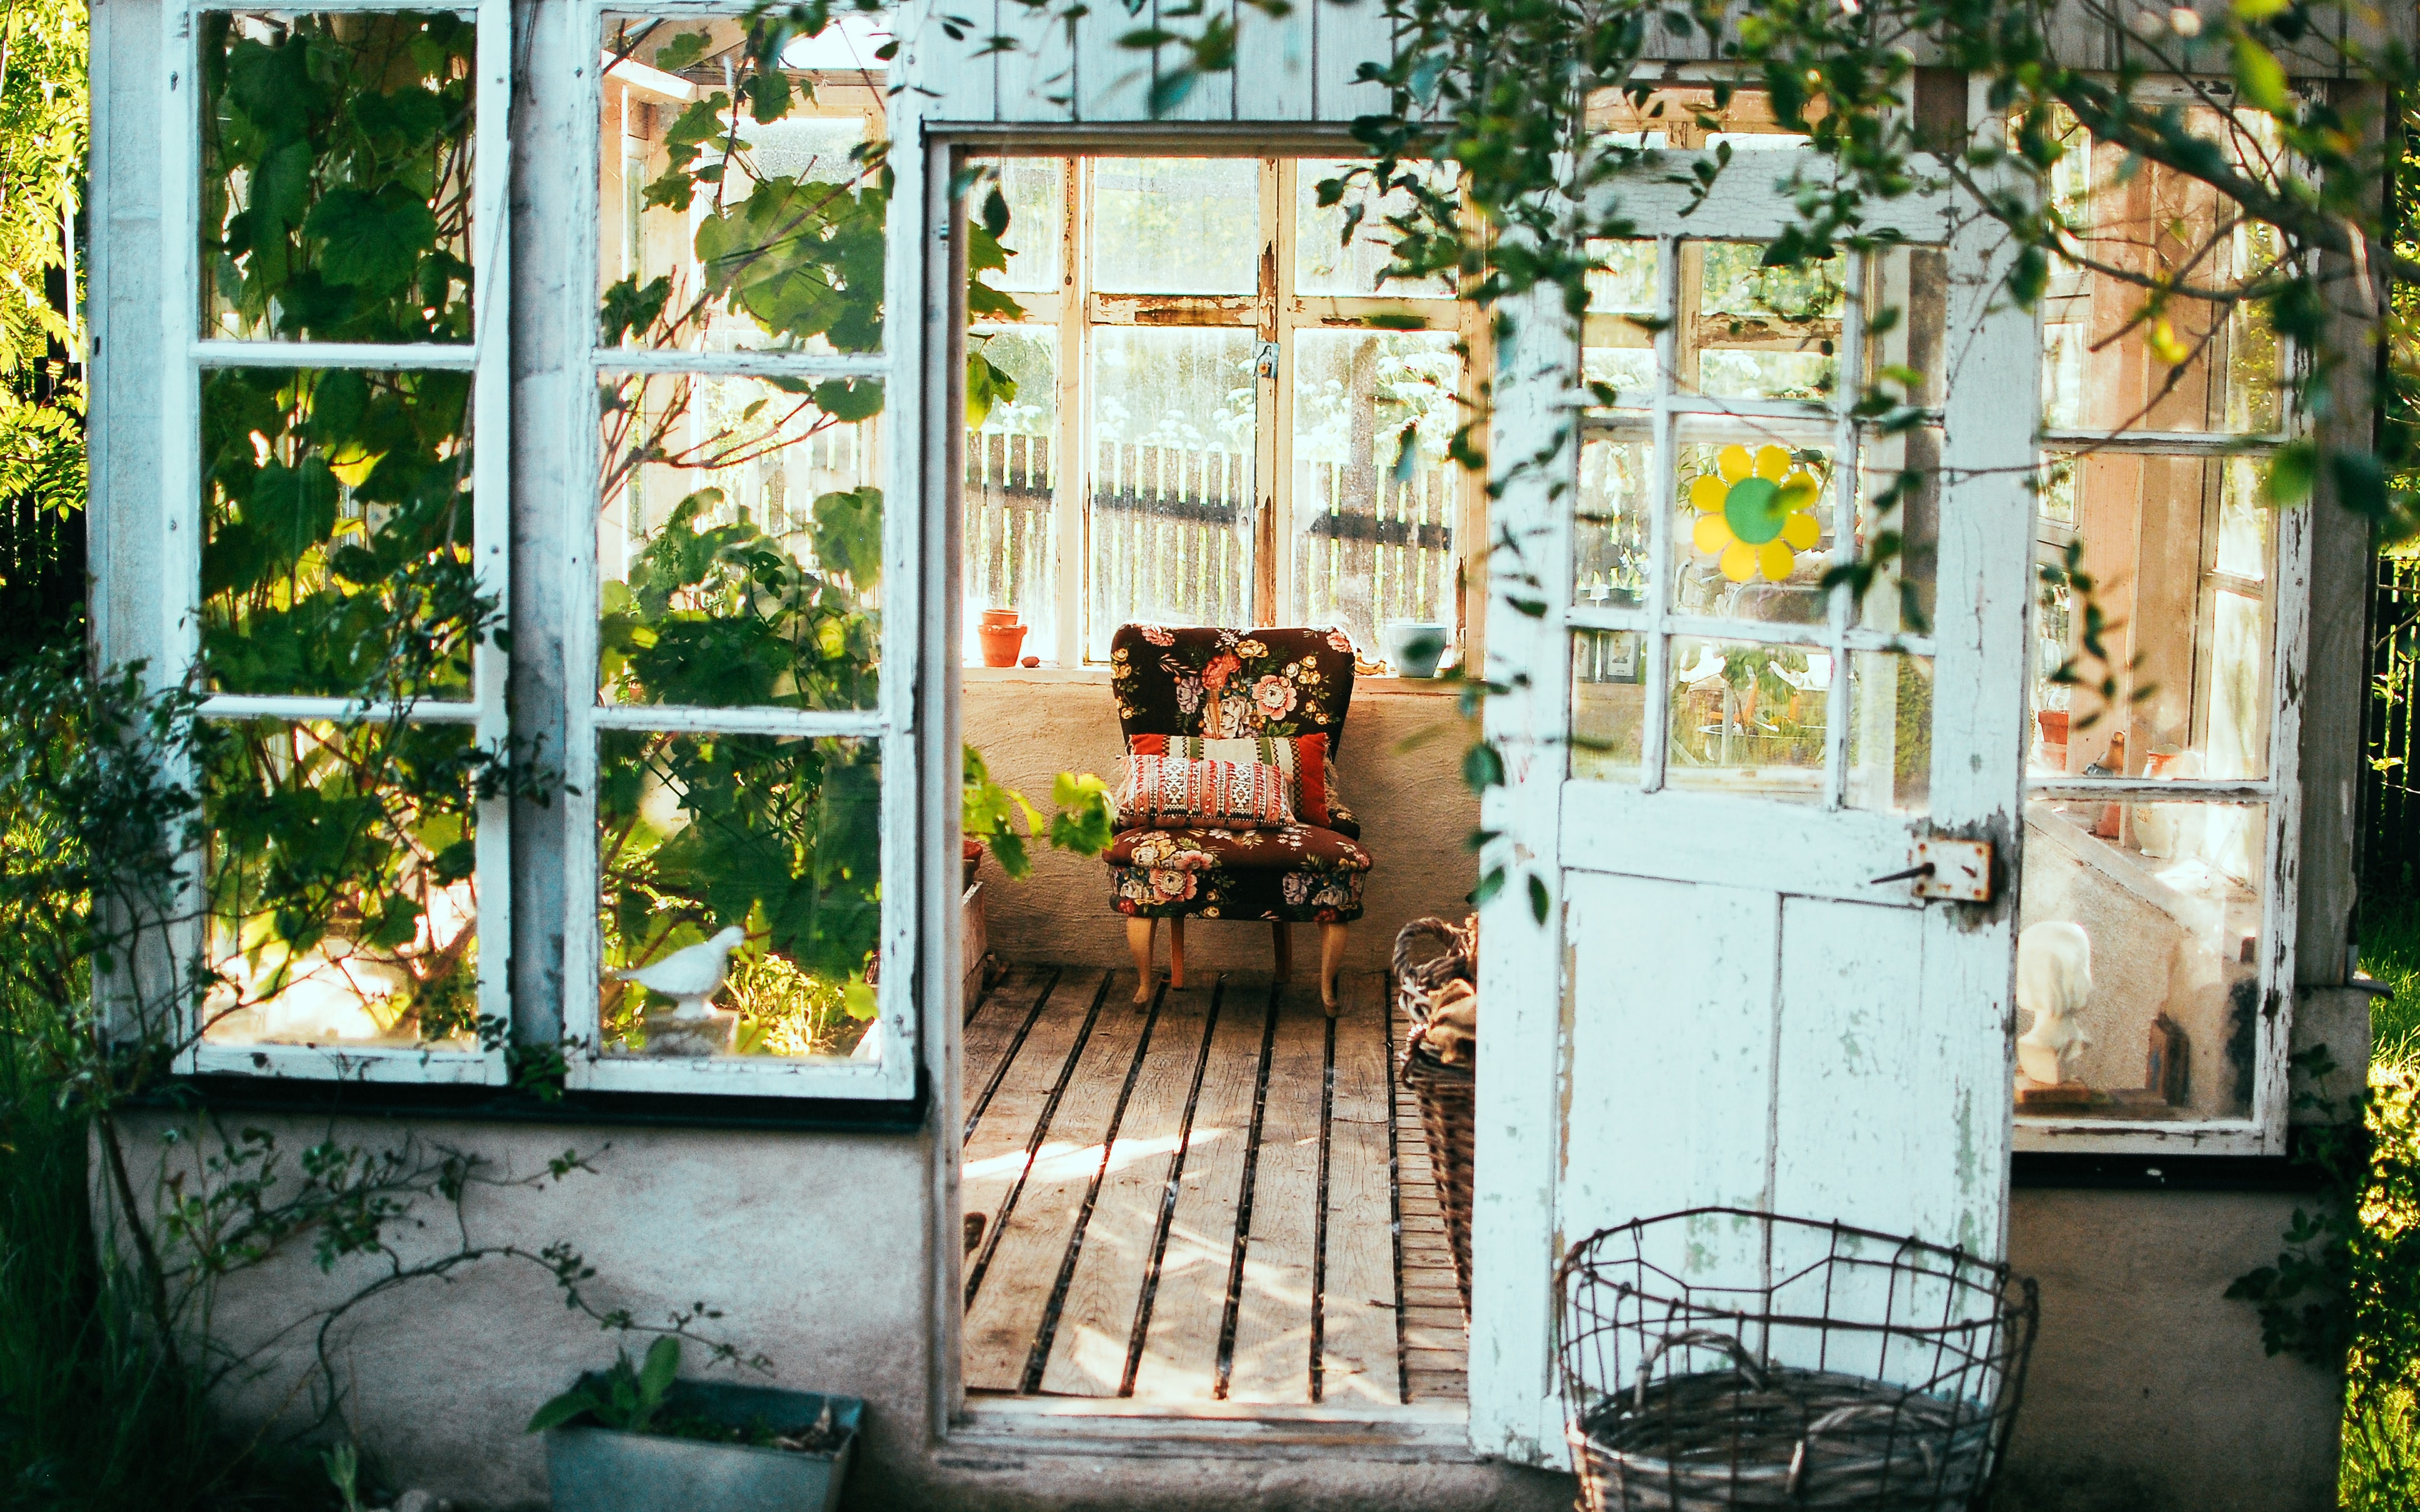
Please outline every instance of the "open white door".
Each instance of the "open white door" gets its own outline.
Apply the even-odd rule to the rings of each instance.
[[[1512,476],[1497,515],[1488,639],[1491,676],[1522,685],[1489,702],[1488,730],[1508,758],[1508,785],[1490,796],[1491,857],[1512,874],[1483,916],[1471,1430],[1479,1449],[1541,1464],[1564,1461],[1552,1354],[1554,1266],[1568,1244],[1606,1226],[1699,1205],[1733,1204],[2001,1252],[2010,1122],[2009,1034],[2037,360],[2033,319],[1999,296],[1989,239],[1942,197],[1897,206],[1898,245],[1843,257],[1834,275],[1758,269],[1761,246],[1792,218],[1776,180],[1823,165],[1787,149],[1740,153],[1703,206],[1652,205],[1651,166],[1623,193],[1645,239],[1620,255],[1581,338],[1590,376],[1622,387],[1621,405],[1573,423],[1574,332],[1544,305],[1522,311],[1499,365],[1498,467],[1561,440],[1557,470]],[[1989,843],[1988,903],[1925,900],[1908,872],[1921,845],[1954,837]],[[1675,1260],[1694,1277],[1755,1281],[1773,1257],[1712,1224]],[[1860,603],[1821,578],[1883,530],[1905,538],[1905,554]],[[1927,375],[1895,422],[1859,422],[1850,412],[1867,377],[1889,366]],[[1608,304],[1648,316],[1656,334],[1626,335]],[[1875,507],[1895,479],[1913,474],[1888,509]]]

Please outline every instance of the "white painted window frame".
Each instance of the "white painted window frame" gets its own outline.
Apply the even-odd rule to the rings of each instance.
[[[199,656],[202,512],[198,435],[202,374],[232,366],[455,370],[473,374],[473,549],[479,588],[508,617],[510,413],[508,175],[512,40],[511,0],[476,0],[475,6],[403,4],[394,0],[318,0],[286,13],[443,11],[473,15],[476,28],[473,167],[473,340],[467,344],[382,344],[203,337],[200,333],[198,21],[206,14],[272,9],[224,0],[187,0],[163,9],[161,147],[163,411],[161,486],[165,506],[163,619],[155,635],[170,667],[194,667]],[[178,1072],[421,1084],[500,1084],[506,1074],[501,1034],[489,1034],[489,1047],[468,1052],[425,1047],[191,1043],[178,1057]],[[218,720],[267,717],[356,723],[401,717],[412,723],[468,724],[481,748],[503,748],[510,734],[505,705],[506,653],[490,640],[473,652],[473,700],[389,707],[334,698],[214,695],[201,701],[199,717]],[[477,1001],[480,1019],[500,1026],[510,1019],[507,970],[511,934],[509,800],[500,795],[478,805],[475,856],[480,955]],[[200,859],[187,858],[189,886],[200,887]],[[207,931],[195,929],[185,947],[203,949]]]
[[[561,633],[566,697],[566,809],[572,885],[565,888],[563,1007],[568,1086],[577,1090],[903,1101],[915,1095],[918,1058],[919,799],[918,692],[925,585],[918,553],[924,521],[923,435],[926,188],[920,91],[903,88],[889,95],[888,131],[894,181],[889,215],[883,351],[861,354],[633,352],[598,343],[598,237],[574,235],[581,250],[564,274],[563,329],[586,333],[574,360],[598,387],[632,374],[873,378],[885,384],[879,485],[885,499],[880,683],[876,707],[862,711],[600,706],[596,697],[597,418],[592,409],[571,418],[574,460],[558,501],[563,536],[570,545]],[[603,958],[597,911],[597,734],[607,729],[851,737],[880,742],[882,887],[877,1007],[885,1053],[876,1061],[763,1057],[661,1059],[602,1056],[597,980]],[[567,173],[524,188],[575,227],[597,227],[603,91],[598,43],[607,13],[704,19],[743,14],[745,4],[673,0],[577,0],[571,23],[582,41],[575,79],[555,84],[578,89],[580,154]],[[947,837],[926,836],[925,853]]]
[[[1008,290],[1028,311],[1022,320],[983,322],[988,330],[1046,329],[1056,334],[1058,415],[1049,436],[1060,463],[1055,469],[1052,518],[1058,552],[1052,591],[1056,632],[1050,645],[1027,647],[1056,670],[1107,669],[1107,661],[1087,657],[1092,563],[1090,506],[1098,452],[1092,414],[1091,350],[1094,332],[1139,326],[1252,331],[1273,338],[1280,351],[1274,374],[1257,379],[1252,523],[1249,534],[1252,625],[1306,624],[1295,583],[1294,449],[1299,333],[1346,326],[1383,335],[1392,331],[1373,323],[1388,316],[1420,318],[1426,331],[1454,338],[1467,347],[1456,397],[1472,404],[1489,359],[1487,322],[1458,298],[1396,294],[1315,295],[1297,290],[1295,258],[1301,232],[1297,193],[1302,163],[1351,158],[1351,143],[1338,143],[1332,155],[1209,146],[1184,152],[1182,144],[1138,137],[1130,147],[991,153],[978,144],[966,149],[972,160],[1026,158],[1053,162],[1060,170],[1060,285],[1047,290]],[[1099,159],[1190,156],[1241,157],[1256,162],[1261,223],[1258,245],[1274,276],[1250,293],[1232,295],[1096,294],[1092,280],[1093,162]],[[1471,559],[1468,545],[1484,532],[1484,480],[1456,468],[1452,561],[1458,579]],[[1456,640],[1467,650],[1476,640],[1484,605],[1469,601],[1457,609]],[[1365,645],[1361,652],[1374,659],[1382,648]]]
[[[2043,1114],[2015,1116],[2014,1150],[2142,1154],[2284,1155],[2290,1114],[2290,1041],[2295,1017],[2302,847],[2301,702],[2287,691],[2305,687],[2310,635],[2314,502],[2273,511],[2271,725],[2266,778],[2257,780],[2024,776],[2023,802],[2050,797],[2096,798],[2114,803],[2191,799],[2266,804],[2258,1017],[2252,1107],[2246,1117],[2192,1121],[2082,1119]],[[2289,388],[2280,393],[2279,425],[2269,433],[2177,432],[2137,428],[2116,431],[2040,425],[2037,450],[2042,466],[2086,449],[2215,461],[2242,455],[2264,461],[2309,426]],[[2146,82],[2141,92],[2182,104],[2211,103],[2189,81]],[[2278,335],[2286,373],[2298,372],[2304,359],[2288,337]],[[2038,637],[2039,594],[2029,607],[2028,637]],[[2037,308],[2038,351],[2047,311]]]

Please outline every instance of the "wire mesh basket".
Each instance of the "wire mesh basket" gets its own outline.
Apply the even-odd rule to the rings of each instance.
[[[1571,1247],[1559,1273],[1559,1356],[1572,1418],[1568,1433],[1586,1512],[1702,1512],[1736,1508],[1856,1508],[1860,1512],[1944,1512],[1983,1505],[2016,1414],[2039,1317],[2036,1285],[1997,1264],[1916,1240],[1731,1208],[1699,1208],[1605,1229]]]

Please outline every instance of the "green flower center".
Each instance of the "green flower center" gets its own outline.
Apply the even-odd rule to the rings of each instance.
[[[1735,538],[1745,544],[1758,547],[1780,535],[1790,510],[1778,484],[1761,476],[1751,476],[1732,484],[1724,499],[1724,517]]]

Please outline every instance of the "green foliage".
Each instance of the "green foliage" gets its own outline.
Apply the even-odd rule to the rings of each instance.
[[[214,332],[391,342],[469,340],[471,333],[471,167],[475,29],[468,16],[405,11],[244,20],[221,12],[202,18],[202,259],[206,319]]]
[[[609,1370],[541,1405],[526,1426],[525,1432],[535,1433],[588,1415],[607,1428],[632,1433],[649,1432],[677,1375],[681,1358],[678,1338],[666,1335],[651,1343],[642,1365],[633,1366],[627,1350],[617,1350],[615,1363]]]

